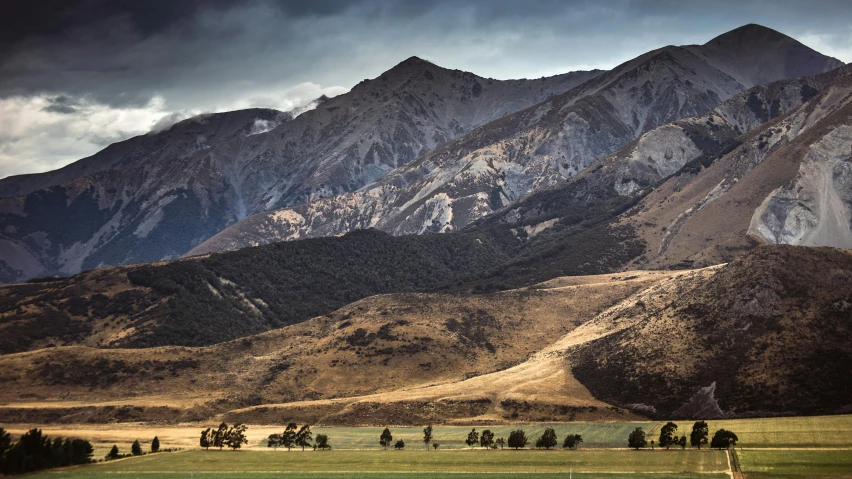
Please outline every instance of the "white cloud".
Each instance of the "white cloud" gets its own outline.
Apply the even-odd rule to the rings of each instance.
[[[16,174],[48,171],[97,152],[107,145],[148,131],[151,125],[167,114],[163,99],[155,96],[145,105],[138,107],[112,107],[95,102],[87,98],[69,99],[64,95],[61,104],[71,104],[74,108],[57,109],[54,96],[41,95],[28,97],[13,97],[0,99],[0,177]]]
[[[200,110],[169,111],[163,97],[155,96],[145,105],[118,107],[99,103],[90,98],[74,98],[69,95],[40,95],[28,97],[18,96],[0,99],[0,178],[11,175],[49,171],[96,153],[110,144],[152,131],[163,131],[179,121],[203,114]],[[238,109],[259,107],[290,111],[297,115],[316,107],[315,100],[323,95],[331,97],[349,91],[341,87],[324,87],[314,83],[306,82],[293,87],[274,90],[246,90],[244,99],[213,107],[210,111],[229,111]],[[255,125],[255,134],[272,129],[271,125]]]

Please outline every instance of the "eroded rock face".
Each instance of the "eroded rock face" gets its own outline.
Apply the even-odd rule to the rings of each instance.
[[[798,175],[790,183],[775,190],[767,197],[755,212],[749,228],[749,234],[758,237],[767,243],[852,248],[852,125],[841,125],[811,146],[800,166]]]
[[[541,79],[500,81],[439,67],[417,58],[409,58],[374,80],[365,80],[343,95],[319,102],[316,108],[298,116],[273,110],[250,110],[198,116],[180,123],[165,131],[141,136],[111,146],[97,154],[53,172],[0,179],[0,282],[14,282],[37,276],[74,273],[97,267],[177,258],[211,236],[249,215],[353,191],[422,155],[429,150],[479,126],[563,92],[597,75],[598,71],[569,73]],[[277,215],[277,219],[299,223],[298,215]]]
[[[621,153],[617,166],[607,170],[608,177],[589,188],[588,196],[610,196],[610,192],[629,198],[734,137],[802,103],[801,84],[759,89],[722,107],[718,104],[766,79],[788,78],[777,68],[754,69],[755,60],[762,64],[788,61],[774,56],[788,47],[801,50],[782,35],[756,27],[732,32],[701,46],[667,47],[642,55],[546,101],[476,129],[445,146],[436,149],[357,191],[293,207],[286,217],[296,214],[305,220],[297,223],[281,221],[278,212],[262,213],[239,222],[192,250],[189,254],[200,254],[286,240],[341,234],[354,229],[372,227],[397,235],[457,231],[535,192],[569,182],[586,167],[637,138],[631,151]],[[768,49],[758,60],[751,50]],[[833,68],[841,64],[830,61],[820,68]],[[805,70],[821,73],[815,62]],[[666,123],[689,117],[694,119],[671,125]],[[718,105],[720,110],[699,117]]]

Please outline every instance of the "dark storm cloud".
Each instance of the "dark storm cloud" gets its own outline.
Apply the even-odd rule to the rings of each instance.
[[[436,2],[363,0],[257,1],[64,1],[50,0],[46,2],[21,2],[0,16],[4,56],[0,60],[0,96],[52,92],[93,95],[97,100],[116,105],[142,105],[158,92],[173,106],[187,109],[210,101],[204,97],[234,98],[247,89],[255,89],[274,82],[295,84],[306,81],[350,86],[364,77],[376,74],[410,55],[427,56],[441,64],[502,78],[558,72],[561,67],[611,64],[659,44],[699,41],[747,22],[763,20],[780,27],[831,31],[848,27],[847,2],[823,1],[809,7],[797,2],[762,1],[742,2],[622,1],[596,2],[544,0],[540,1],[485,0],[477,2],[440,1]]]
[[[670,44],[702,43],[721,33],[747,23],[765,24],[845,61],[852,59],[852,28],[847,1],[739,0],[699,2],[677,0],[539,1],[483,0],[479,1],[333,0],[204,0],[117,0],[21,0],[0,5],[0,111],[19,112],[21,120],[11,123],[16,143],[5,143],[0,131],[0,175],[34,170],[26,163],[35,155],[40,169],[63,164],[95,151],[104,141],[163,127],[197,112],[258,106],[288,109],[305,105],[322,93],[338,93],[366,78],[372,78],[413,54],[441,65],[500,79],[550,75],[578,69],[608,68],[654,48]],[[28,133],[30,123],[55,140],[50,155],[38,156],[43,143]],[[31,113],[32,109],[53,116],[46,119]],[[77,142],[73,148],[61,141]]]

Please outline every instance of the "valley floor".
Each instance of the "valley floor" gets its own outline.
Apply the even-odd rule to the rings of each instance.
[[[415,479],[437,478],[458,475],[494,479],[516,477],[567,477],[575,473],[577,478],[640,479],[644,477],[701,478],[732,477],[729,455],[722,451],[686,449],[632,451],[626,448],[626,437],[633,428],[641,425],[654,440],[663,422],[571,422],[554,424],[475,426],[478,431],[489,429],[498,437],[507,437],[511,430],[521,428],[534,439],[547,427],[553,427],[560,439],[569,433],[582,435],[584,442],[579,450],[470,450],[463,443],[472,426],[436,426],[433,441],[440,444],[438,451],[426,451],[422,443],[422,427],[390,427],[394,440],[403,439],[406,449],[382,451],[377,440],[383,428],[314,428],[314,434],[327,434],[334,449],[330,451],[272,450],[266,447],[265,437],[283,428],[268,426],[250,426],[248,432],[249,444],[241,451],[206,451],[196,448],[202,424],[161,427],[138,424],[40,426],[36,425],[12,425],[7,428],[14,434],[32,427],[41,427],[47,435],[77,436],[89,438],[96,445],[96,457],[102,457],[114,443],[125,453],[136,438],[146,447],[155,434],[164,448],[184,448],[179,452],[151,455],[39,473],[26,477],[39,478],[97,479],[109,477],[160,478],[235,478],[258,479],[280,476],[317,479],[346,477],[381,479],[404,473],[404,477]],[[769,418],[709,421],[710,432],[723,428],[735,431],[740,439],[735,454],[746,478],[852,478],[852,415],[832,416]],[[681,435],[689,428],[691,421],[679,421]]]

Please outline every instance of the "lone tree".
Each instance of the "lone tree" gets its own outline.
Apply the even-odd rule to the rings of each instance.
[[[155,436],[152,441],[151,446],[151,453],[155,453],[159,452],[160,447],[160,443],[158,438],[159,437]]]
[[[699,421],[694,423],[692,431],[690,437],[690,442],[691,446],[696,447],[696,445],[700,451],[702,444],[707,444],[708,440],[709,431],[709,427],[705,421]]]
[[[479,435],[476,430],[477,429],[473,428],[470,433],[469,433],[465,442],[468,446],[472,448],[473,447],[479,443]]]
[[[241,448],[242,444],[246,444],[248,441],[245,433],[247,429],[246,425],[237,422],[233,427],[230,428],[226,434],[226,445],[234,450]]]
[[[504,438],[502,437],[500,437],[495,440],[495,444],[500,447],[501,451],[503,449],[506,442]]]
[[[327,434],[318,434],[316,437],[316,447],[320,449],[320,450],[331,449],[331,445],[329,444],[329,440]]]
[[[115,459],[119,457],[119,450],[116,444],[111,449],[107,456],[108,459]]]
[[[394,444],[394,448],[398,450],[400,450],[404,449],[405,445],[405,444],[404,440],[400,439]]]
[[[288,452],[296,445],[296,441],[297,427],[296,423],[291,422],[287,425],[283,434],[281,438],[281,445],[287,448]]]
[[[646,447],[647,443],[645,436],[645,433],[642,427],[636,427],[630,434],[628,440],[628,445],[630,448],[634,448],[638,450],[640,448]]]
[[[306,425],[308,424],[302,426],[296,434],[296,445],[301,447],[303,452],[306,446],[311,446],[311,444],[313,439],[310,425]]]
[[[393,438],[391,433],[388,428],[385,428],[383,432],[381,433],[380,438],[380,445],[386,450],[392,444]]]
[[[687,442],[686,436],[684,435],[682,435],[677,443],[677,444],[681,446],[682,450],[684,450],[686,446]]]
[[[212,433],[210,427],[201,432],[200,440],[199,445],[209,451],[209,448],[212,444]],[[152,444],[152,452],[153,450],[153,443]]]
[[[491,448],[494,443],[494,434],[489,430],[485,430],[481,433],[480,440],[480,446],[484,448]]]
[[[519,429],[511,432],[508,439],[508,447],[515,449],[524,448],[528,443],[528,438],[523,430]]]
[[[438,443],[434,443],[432,444],[433,450],[437,451],[436,450],[440,447],[440,444]]]
[[[568,449],[576,449],[579,445],[579,444],[583,442],[581,435],[577,434],[576,435],[568,434],[565,438],[562,447]]]
[[[142,451],[141,446],[138,440],[139,439],[135,440],[131,447],[131,454],[135,456],[142,455]]]
[[[433,428],[431,424],[430,423],[423,431],[424,435],[423,437],[423,441],[426,446],[427,450],[429,449],[429,446],[432,440],[432,434]]]
[[[661,429],[658,443],[660,447],[664,447],[668,450],[671,445],[677,445],[677,436],[674,435],[677,431],[678,427],[675,423],[671,422],[667,422]]]
[[[281,444],[281,435],[276,433],[269,435],[267,441],[267,447],[271,447],[277,450],[277,449]]]
[[[713,437],[710,443],[710,448],[726,449],[732,446],[737,444],[738,438],[732,431],[728,431],[724,429],[720,429],[715,432]]]
[[[548,450],[552,448],[557,446],[558,442],[557,436],[553,428],[546,428],[542,435],[540,439],[540,447],[543,447]]]

